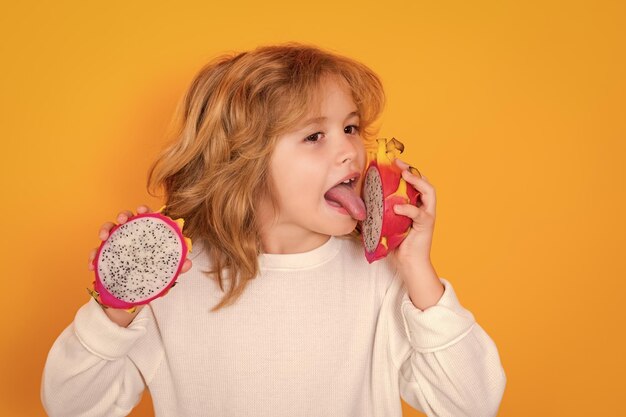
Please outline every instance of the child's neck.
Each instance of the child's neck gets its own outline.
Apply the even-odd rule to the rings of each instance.
[[[267,233],[262,236],[262,253],[275,254],[288,254],[308,252],[321,246],[329,240],[330,236],[309,231],[299,233],[295,233],[291,230],[282,232],[274,229],[273,233]]]

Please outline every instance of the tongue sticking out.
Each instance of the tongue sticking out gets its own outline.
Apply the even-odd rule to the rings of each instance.
[[[337,203],[344,207],[353,218],[357,220],[364,220],[366,217],[366,210],[364,202],[350,186],[343,184],[339,184],[328,191],[325,195],[326,199]]]

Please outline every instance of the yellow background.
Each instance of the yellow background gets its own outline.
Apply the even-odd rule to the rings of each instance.
[[[2,225],[1,277],[0,416],[44,416],[39,397],[41,372],[49,347],[88,297],[85,290],[93,276],[87,269],[88,252],[98,244],[97,229],[120,212],[146,202],[156,210],[161,202],[148,197],[145,186],[147,168],[163,142],[163,134],[177,103],[197,70],[218,53],[291,40],[310,42],[363,61],[382,77],[388,97],[381,135],[398,137],[406,143],[405,159],[420,169],[437,189],[437,219],[432,257],[437,273],[453,282],[460,299],[497,344],[508,379],[500,416],[614,416],[620,413],[626,367],[624,338],[626,103],[625,33],[626,11],[623,1],[319,1],[203,2],[103,1],[5,3],[0,14],[2,74],[0,81]],[[131,416],[152,415],[148,394]],[[422,415],[403,404],[405,416]]]

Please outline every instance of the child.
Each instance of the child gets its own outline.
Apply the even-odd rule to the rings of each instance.
[[[333,206],[323,197],[328,189],[348,178],[357,177],[354,194],[362,188],[367,146],[373,145],[377,132],[373,126],[383,109],[384,95],[380,78],[363,64],[313,46],[289,43],[216,58],[198,73],[179,108],[174,138],[149,171],[149,191],[164,186],[168,216],[185,219],[185,234],[193,240],[193,250],[186,261],[177,287],[133,313],[102,307],[92,298],[79,309],[72,324],[61,333],[49,352],[42,379],[42,401],[49,416],[126,416],[149,388],[156,416],[333,416],[402,416],[400,398],[429,416],[496,416],[507,380],[495,344],[457,298],[450,282],[437,276],[429,259],[435,216],[435,188],[424,179],[411,174],[406,163],[396,159],[407,182],[423,193],[419,205],[398,205],[395,212],[414,219],[409,235],[391,255],[369,265],[364,256],[354,211]],[[106,239],[113,223],[103,224],[100,239]],[[117,222],[124,223],[132,212],[121,212]],[[136,212],[150,211],[143,205]]]

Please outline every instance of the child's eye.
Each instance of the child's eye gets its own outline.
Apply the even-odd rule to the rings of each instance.
[[[360,129],[358,125],[351,125],[346,128],[352,128],[350,127],[354,128],[353,134],[359,133]]]
[[[314,144],[318,142],[319,140],[318,141],[317,135],[323,134],[323,132],[317,132],[311,135],[310,135],[305,138],[305,142]],[[357,134],[360,130],[358,125],[351,125],[346,127],[346,129],[348,129],[353,128],[352,132],[347,132],[345,133],[353,134]]]
[[[305,139],[305,142],[316,143],[317,141],[317,135],[322,134],[322,132],[317,132],[313,134],[309,136],[308,135]]]

